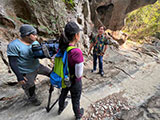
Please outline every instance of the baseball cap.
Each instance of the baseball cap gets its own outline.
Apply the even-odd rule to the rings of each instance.
[[[70,21],[72,22],[68,22],[65,27],[65,33],[74,34],[78,33],[79,32],[83,30],[81,29],[80,29],[78,25],[74,22]]]
[[[19,33],[20,31],[21,37],[24,37],[29,35],[32,34],[37,34],[37,30],[31,25],[27,24],[23,24],[20,28]]]

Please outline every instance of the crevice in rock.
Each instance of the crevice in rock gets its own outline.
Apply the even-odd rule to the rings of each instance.
[[[24,23],[24,22],[28,23],[26,22],[31,23],[35,23],[36,25],[37,21],[35,17],[34,17],[32,13],[34,12],[31,10],[31,8],[25,1],[21,0],[15,0],[12,2],[14,9],[14,11],[17,17],[20,21]]]
[[[78,23],[82,25],[82,19],[78,17],[77,20]]]
[[[0,5],[0,25],[4,27],[5,28],[9,28],[7,27],[12,28],[14,29],[16,26],[14,21],[13,20],[9,18],[5,11],[3,6]]]
[[[99,6],[96,10],[99,16],[99,18],[106,27],[110,26],[109,25],[109,22],[111,18],[113,9],[114,7],[114,6],[112,3],[108,5]]]
[[[8,19],[4,17],[0,14],[0,25],[7,27],[13,28],[14,30],[15,26],[14,22],[10,19]]]
[[[6,84],[9,86],[14,86],[18,84],[18,82],[7,82]]]
[[[0,49],[0,57],[4,63],[8,68],[8,73],[12,73],[11,72],[10,66],[8,62],[5,58],[2,51]],[[1,41],[0,43],[0,48],[1,46]]]
[[[107,13],[105,12],[111,12],[113,9],[114,5],[112,3],[108,5],[99,6],[97,9],[97,13],[98,11],[99,15],[103,15]]]
[[[87,5],[87,3],[86,1],[83,5],[83,9],[82,13],[84,14],[84,18],[86,19],[89,13]]]
[[[89,0],[89,2],[92,2],[92,0]]]
[[[5,101],[10,100],[17,97],[17,94],[16,96],[8,97],[4,97],[0,98],[0,101]]]

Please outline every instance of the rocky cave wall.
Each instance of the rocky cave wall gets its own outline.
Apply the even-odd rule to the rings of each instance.
[[[18,29],[22,23],[28,23],[33,25],[38,29],[39,35],[46,36],[44,37],[49,37],[59,35],[63,28],[66,22],[70,20],[73,20],[77,22],[83,30],[83,35],[88,35],[92,30],[92,28],[96,28],[101,24],[112,30],[120,30],[124,25],[124,20],[127,14],[128,13],[138,8],[146,5],[155,3],[158,0],[74,0],[75,4],[75,8],[67,8],[67,6],[63,1],[63,0],[31,0],[0,0],[1,3],[0,8],[0,28],[7,28],[8,32],[10,30],[18,31]],[[84,40],[86,38],[83,36]]]
[[[68,21],[72,20],[77,22],[83,31],[81,35],[82,39],[78,46],[85,52],[89,46],[89,40],[88,35],[93,31],[101,24],[112,30],[119,30],[123,27],[124,23],[125,16],[130,12],[142,6],[155,3],[158,0],[74,0],[75,7],[69,7],[65,4],[63,0],[11,0],[0,0],[1,4],[0,5],[0,51],[3,56],[6,57],[6,52],[7,44],[12,40],[19,37],[19,27],[24,23],[32,24],[38,31],[38,35],[50,39],[59,36],[65,25]]]
[[[105,28],[107,29],[116,30],[120,30],[124,25],[124,20],[127,14],[132,11],[136,9],[146,5],[155,3],[158,0],[89,0],[90,7],[91,11],[91,19],[96,28],[101,24],[107,27]]]

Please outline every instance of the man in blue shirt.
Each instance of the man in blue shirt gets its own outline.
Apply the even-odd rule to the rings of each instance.
[[[33,55],[32,49],[31,48],[33,44],[39,44],[37,40],[36,42],[37,37],[37,33],[36,29],[32,26],[27,24],[25,24],[20,27],[20,29],[21,39],[17,39],[12,41],[8,46],[7,49],[7,53],[9,61],[11,68],[15,74],[19,83],[21,84],[25,92],[28,97],[29,101],[35,105],[40,105],[40,101],[37,98],[35,94],[35,84],[34,82],[38,73],[39,74],[45,75],[49,77],[49,75],[51,71],[48,67],[46,67],[39,63],[39,60],[34,58]]]

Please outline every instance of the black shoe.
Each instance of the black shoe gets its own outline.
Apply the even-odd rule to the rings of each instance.
[[[68,101],[65,101],[63,109],[59,109],[58,111],[58,115],[60,115],[66,107],[68,105]]]
[[[91,70],[92,73],[96,73],[96,70]]]
[[[32,98],[28,100],[35,106],[37,106],[41,105],[41,103],[37,98]]]
[[[80,113],[79,117],[76,117],[76,120],[80,120],[82,117],[84,113],[84,109],[82,108],[80,109]]]
[[[102,72],[100,73],[102,77],[104,76],[104,72]]]

